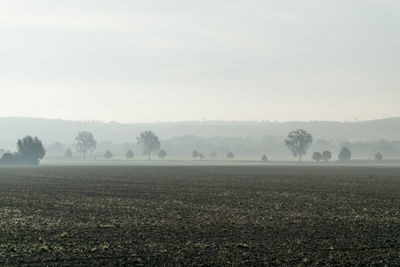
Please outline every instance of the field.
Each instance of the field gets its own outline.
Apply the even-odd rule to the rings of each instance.
[[[66,166],[62,167],[48,166],[35,168],[0,168],[0,265],[75,265],[211,265],[215,266],[240,265],[292,265],[323,264],[338,265],[377,264],[400,265],[400,168],[388,167],[363,167],[341,166],[320,167],[272,166],[141,166]]]

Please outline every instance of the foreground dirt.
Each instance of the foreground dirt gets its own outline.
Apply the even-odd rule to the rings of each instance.
[[[51,265],[108,265],[213,265],[217,266],[236,265],[359,265],[375,264],[400,265],[400,169],[390,168],[312,167],[75,167],[43,167],[14,169],[0,168],[0,265],[36,266]]]

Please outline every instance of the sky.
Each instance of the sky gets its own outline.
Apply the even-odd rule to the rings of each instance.
[[[183,121],[204,120],[250,120],[254,121],[363,120],[400,116],[400,0],[186,0],[70,0],[66,1],[44,0],[0,0],[0,118],[13,116],[129,122]]]

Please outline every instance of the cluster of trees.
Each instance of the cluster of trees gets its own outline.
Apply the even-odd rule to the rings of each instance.
[[[321,153],[322,152],[314,152],[312,158],[314,160],[318,162],[322,160],[328,162],[332,157],[332,153],[330,151],[326,150]]]
[[[46,153],[46,152],[41,140],[37,137],[26,136],[21,139],[18,139],[17,144],[17,152],[11,153],[8,152],[3,154],[0,160],[0,165],[38,165],[41,159],[43,159]]]
[[[147,156],[149,161],[151,158],[151,154],[154,152],[159,151],[158,155],[160,159],[165,159],[167,156],[167,152],[162,149],[160,151],[160,143],[159,139],[152,131],[146,131],[142,133],[137,138],[137,143],[143,146],[143,154]],[[84,131],[78,133],[78,135],[74,141],[74,146],[77,152],[85,159],[87,154],[92,152],[96,149],[97,143],[92,133]],[[136,156],[130,148],[126,153],[126,159],[132,159]],[[67,158],[73,158],[73,152],[69,147],[65,152],[64,156]],[[113,158],[114,154],[109,150],[104,153],[104,158],[109,159]]]
[[[289,133],[285,141],[286,144],[291,151],[294,157],[298,157],[300,163],[301,162],[302,156],[306,154],[309,148],[313,141],[313,137],[311,133],[309,133],[301,129],[293,131],[289,132]],[[314,152],[312,158],[314,160],[318,162],[322,160],[329,161],[332,157],[332,153],[328,150],[322,152]],[[351,150],[346,147],[342,147],[342,148],[337,158],[341,161],[350,161],[352,156]],[[383,155],[379,152],[375,154],[375,160],[383,160]]]
[[[196,159],[197,158],[202,159],[200,160],[204,159],[204,155],[196,150],[195,149],[192,153],[192,157]],[[226,154],[226,158],[229,159],[233,159],[235,156],[233,152],[229,152]],[[213,159],[217,158],[217,156],[216,152],[210,152],[209,157],[209,158]]]
[[[312,158],[317,162],[322,161],[320,160],[328,161],[331,159],[332,155],[330,151],[325,151],[322,153],[318,152],[314,152]],[[346,147],[343,147],[340,152],[338,156],[338,159],[341,161],[350,161],[352,157],[352,153],[350,149]],[[383,156],[381,152],[377,152],[374,156],[375,160],[379,161],[383,160]]]
[[[37,137],[26,136],[17,141],[17,152],[13,153],[4,153],[0,160],[0,164],[7,165],[38,165],[44,157],[46,153],[41,140]],[[295,157],[301,162],[303,157],[307,152],[313,141],[313,135],[302,129],[298,129],[290,132],[285,140],[286,145]],[[150,161],[152,153],[158,151],[158,157],[165,160],[167,153],[164,149],[160,149],[161,145],[158,137],[152,131],[144,131],[137,139],[137,143],[143,147],[143,153]],[[79,133],[74,142],[74,146],[77,152],[82,155],[86,160],[86,155],[96,149],[97,142],[92,133],[84,131]],[[321,152],[313,152],[312,159],[318,162],[322,160],[328,162],[332,157],[332,153],[328,150]],[[338,156],[339,161],[347,161],[351,160],[352,154],[351,150],[345,146],[341,150]],[[196,150],[194,150],[191,157],[195,158],[204,159],[204,155]],[[73,153],[69,147],[65,152],[65,158],[73,158]],[[105,158],[110,159],[115,155],[108,149],[104,154]],[[133,159],[135,155],[130,148],[126,154],[126,158]],[[378,161],[383,160],[383,153],[377,152],[374,157]],[[225,155],[227,159],[233,159],[235,156],[233,152],[229,152]],[[268,157],[264,154],[261,158],[261,162],[268,162]],[[210,158],[216,158],[216,152],[210,152]]]
[[[302,129],[298,129],[290,132],[285,140],[286,145],[295,157],[298,157],[299,162],[301,162],[303,157],[307,152],[314,140],[312,134]],[[159,150],[158,157],[164,160],[167,156],[166,150],[160,149],[161,145],[159,139],[152,131],[146,131],[141,133],[139,137],[137,137],[137,143],[143,146],[143,154],[147,156],[149,161],[151,158],[151,154]],[[83,131],[79,133],[75,140],[74,145],[78,153],[83,154],[83,158],[86,159],[86,153],[91,152],[95,149],[97,143],[92,133]],[[327,162],[332,159],[332,153],[328,150],[321,152],[314,152],[311,158],[317,162],[323,161]],[[351,160],[352,154],[348,147],[343,147],[338,156],[339,161],[347,161]],[[192,153],[192,157],[196,159],[204,159],[204,154],[195,150]],[[129,149],[126,154],[126,159],[133,159],[135,155],[131,149]],[[110,159],[115,155],[109,150],[107,150],[104,155],[105,158]],[[73,154],[70,148],[65,153],[65,158],[71,158]],[[375,156],[375,160],[383,160],[383,155],[379,151]],[[233,152],[229,152],[225,155],[227,159],[233,159],[235,156]],[[210,152],[209,157],[213,159],[217,157],[217,152]],[[261,162],[267,162],[268,158],[265,153],[261,158]]]
[[[231,159],[232,159],[236,156],[231,152],[228,152],[226,156],[226,158]]]
[[[197,158],[202,159],[200,160],[204,159],[204,155],[196,150],[195,149],[192,153],[192,157],[196,159]]]

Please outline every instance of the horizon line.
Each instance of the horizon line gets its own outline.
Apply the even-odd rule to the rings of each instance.
[[[375,121],[387,120],[396,119],[400,118],[400,116],[396,116],[362,120],[306,120],[303,121],[297,120],[282,121],[276,120],[265,120],[267,119],[259,120],[212,120],[206,119],[200,120],[164,121],[142,122],[121,122],[113,120],[114,121],[105,121],[93,119],[84,119],[78,120],[62,118],[31,117],[27,116],[5,116],[7,117],[0,116],[0,119],[22,119],[45,120],[56,120],[68,122],[96,123],[113,124],[131,125],[138,124],[168,124],[191,123],[273,123],[277,124],[294,123],[310,123],[314,122],[321,123],[359,123]]]

